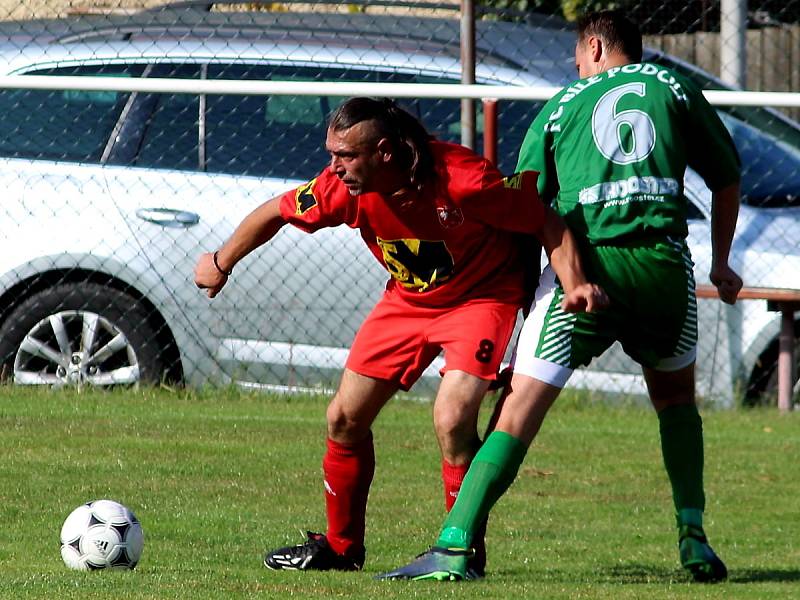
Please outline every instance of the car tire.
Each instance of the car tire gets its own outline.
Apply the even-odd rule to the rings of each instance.
[[[83,282],[57,285],[31,295],[12,310],[0,328],[0,357],[3,379],[20,384],[60,386],[67,385],[109,386],[159,382],[165,371],[160,347],[144,305],[129,294],[100,284]]]

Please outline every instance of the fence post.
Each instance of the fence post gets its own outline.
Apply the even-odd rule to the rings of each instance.
[[[779,335],[778,378],[778,408],[781,413],[786,413],[792,410],[795,361],[794,356],[794,312],[800,308],[800,303],[785,302],[780,304],[781,318],[781,323]]]
[[[473,0],[461,0],[460,42],[462,74],[460,83],[467,84],[475,84],[475,13]],[[471,99],[461,99],[461,144],[474,150],[476,141],[475,101]]]
[[[746,89],[746,69],[747,63],[746,50],[747,0],[721,0],[720,47],[721,62],[720,67],[720,78],[725,82],[739,89]]]

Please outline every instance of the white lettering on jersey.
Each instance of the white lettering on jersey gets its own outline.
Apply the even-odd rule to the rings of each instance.
[[[637,73],[655,78],[659,82],[670,87],[671,93],[680,101],[686,102],[687,98],[681,85],[670,73],[667,69],[650,63],[635,63],[617,67],[613,67],[607,70],[603,75],[609,79],[613,78],[620,73]]]
[[[679,182],[673,178],[661,178],[649,176],[639,177],[634,176],[621,180],[601,183],[582,189],[579,193],[579,203],[584,205],[589,204],[602,203],[616,205],[626,204],[631,201],[648,201],[663,202],[666,196],[677,196],[680,188]]]

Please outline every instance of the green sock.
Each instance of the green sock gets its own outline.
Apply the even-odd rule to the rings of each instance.
[[[698,509],[680,509],[676,515],[677,526],[680,530],[681,526],[687,525],[702,530],[703,528],[703,511]]]
[[[475,532],[487,516],[492,507],[512,483],[527,451],[527,447],[518,439],[504,432],[496,431],[490,434],[476,455],[461,486],[457,499],[448,516],[435,546],[450,548],[469,549]]]
[[[658,413],[663,459],[672,488],[675,507],[679,520],[683,514],[686,519],[695,520],[705,509],[705,497],[703,489],[703,465],[704,461],[703,446],[702,421],[695,404],[669,406]],[[688,522],[684,524],[699,525]]]

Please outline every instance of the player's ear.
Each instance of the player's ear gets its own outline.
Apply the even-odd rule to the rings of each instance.
[[[381,138],[377,143],[376,148],[382,162],[387,163],[391,161],[393,156],[394,150],[392,143],[388,138]]]
[[[602,39],[597,36],[589,36],[587,40],[587,44],[590,49],[592,59],[595,63],[599,62],[603,54],[604,49],[604,45]]]

